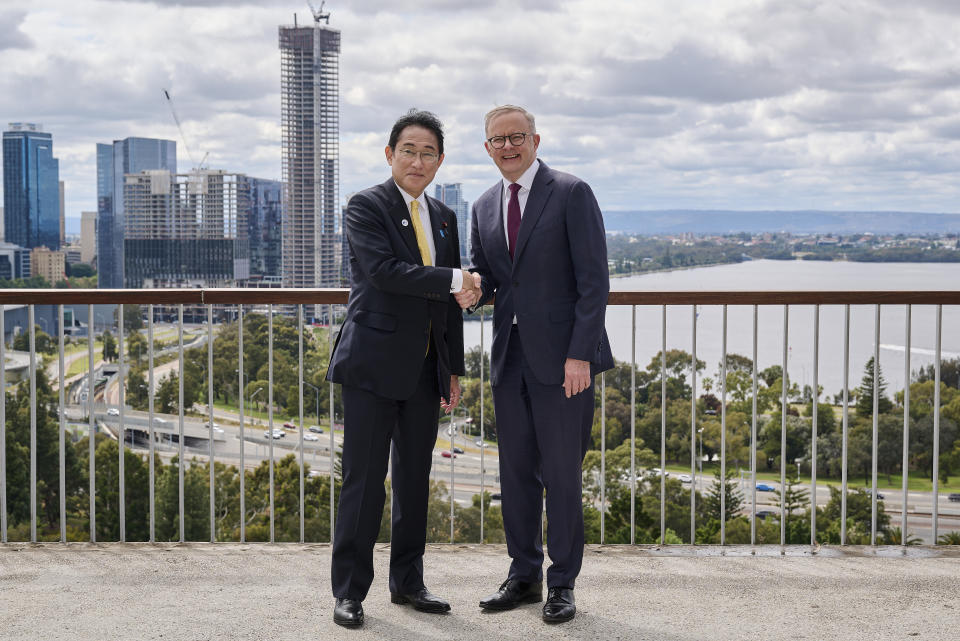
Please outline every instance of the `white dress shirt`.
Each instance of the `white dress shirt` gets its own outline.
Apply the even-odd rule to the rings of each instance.
[[[432,264],[436,265],[436,248],[433,236],[433,229],[430,217],[429,210],[425,193],[421,193],[419,197],[415,198],[409,194],[397,184],[397,186],[403,198],[409,214],[412,211],[411,202],[415,200],[418,202],[418,209],[421,225],[428,244]],[[457,293],[461,291],[462,287],[462,271],[458,269],[453,269],[450,293]]]

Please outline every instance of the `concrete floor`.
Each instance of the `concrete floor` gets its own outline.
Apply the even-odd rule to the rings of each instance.
[[[334,626],[329,583],[330,545],[268,544],[14,544],[0,545],[0,640],[132,640],[471,639],[523,641],[538,639],[764,640],[954,640],[960,637],[960,550],[953,548],[822,548],[815,554],[806,546],[664,548],[588,545],[576,592],[579,615],[570,623],[549,627],[541,621],[539,604],[501,613],[482,613],[476,603],[504,580],[508,562],[505,546],[430,545],[424,560],[428,588],[452,602],[452,613],[433,616],[390,604],[386,576],[390,547],[379,545],[374,556],[378,575],[364,604],[367,624],[357,631]]]

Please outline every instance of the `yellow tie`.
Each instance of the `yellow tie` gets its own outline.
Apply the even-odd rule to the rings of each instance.
[[[424,266],[432,266],[433,264],[426,234],[423,227],[419,213],[419,202],[416,200],[411,200],[411,218],[422,260]]]

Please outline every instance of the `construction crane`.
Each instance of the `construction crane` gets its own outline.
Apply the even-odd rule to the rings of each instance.
[[[330,12],[324,12],[323,9],[325,4],[325,0],[321,2],[319,9],[315,7],[314,3],[309,1],[307,3],[313,15],[315,23],[319,23],[322,20],[326,22],[329,26]]]
[[[174,107],[172,98],[167,89],[162,89],[162,91],[171,111],[171,113],[180,133],[182,143],[192,164],[196,170],[201,170],[210,152],[205,153],[199,164],[194,164],[194,158],[191,152],[179,118]]]

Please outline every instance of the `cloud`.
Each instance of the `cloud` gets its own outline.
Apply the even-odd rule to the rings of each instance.
[[[26,11],[20,10],[0,10],[0,30],[0,51],[8,49],[28,49],[33,46],[33,42],[22,30],[22,24],[26,15]]]

